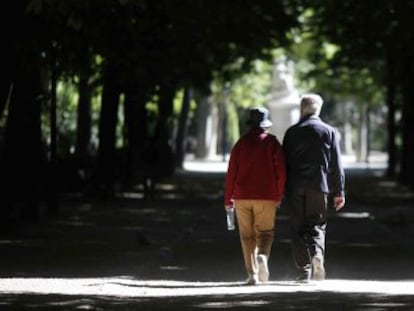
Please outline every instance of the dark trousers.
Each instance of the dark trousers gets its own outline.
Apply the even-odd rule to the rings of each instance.
[[[315,255],[324,257],[325,253],[325,239],[327,220],[327,196],[325,193],[311,190],[298,189],[294,189],[287,194],[287,200],[291,223],[292,235],[292,250],[294,261],[300,276],[309,277],[311,273],[311,260]]]

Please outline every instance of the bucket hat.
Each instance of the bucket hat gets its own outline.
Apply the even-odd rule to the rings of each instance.
[[[272,123],[269,119],[269,110],[263,107],[255,107],[257,108],[252,108],[249,110],[249,114],[248,125],[264,128],[268,128],[272,126]]]

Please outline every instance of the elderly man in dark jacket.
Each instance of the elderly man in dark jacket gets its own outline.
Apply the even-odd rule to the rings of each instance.
[[[325,240],[327,221],[327,212],[329,199],[332,198],[333,207],[337,210],[341,209],[345,203],[344,189],[345,185],[345,176],[341,161],[341,155],[338,140],[338,134],[335,129],[321,120],[319,116],[323,102],[322,98],[317,94],[306,94],[301,97],[300,104],[301,118],[299,122],[288,129],[285,134],[283,144],[287,168],[287,179],[285,199],[288,207],[292,226],[292,248],[294,260],[298,271],[298,281],[307,282],[312,279],[317,280],[323,280],[325,276],[324,260],[325,256]]]

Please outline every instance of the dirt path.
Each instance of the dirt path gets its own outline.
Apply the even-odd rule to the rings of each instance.
[[[41,310],[198,310],[231,309],[284,310],[288,309],[311,310],[341,306],[345,310],[414,310],[414,271],[412,264],[414,257],[412,202],[408,194],[377,178],[375,170],[360,174],[350,171],[348,184],[353,185],[346,209],[340,213],[332,213],[329,217],[326,267],[328,280],[303,286],[293,282],[295,276],[290,251],[289,224],[285,209],[278,212],[276,223],[276,236],[270,264],[270,284],[253,287],[244,286],[242,282],[245,277],[237,232],[226,231],[224,212],[222,205],[222,186],[224,175],[219,172],[201,175],[194,173],[179,174],[170,183],[166,182],[155,201],[143,201],[137,193],[127,193],[115,200],[107,201],[87,200],[74,197],[65,197],[63,211],[58,219],[45,219],[40,223],[19,228],[12,234],[0,237],[0,289],[0,310],[32,309]],[[365,188],[365,194],[359,192]]]

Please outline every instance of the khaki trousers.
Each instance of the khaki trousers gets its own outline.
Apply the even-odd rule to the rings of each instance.
[[[274,236],[274,228],[276,213],[278,202],[270,200],[234,200],[240,238],[244,259],[245,267],[248,274],[256,274],[258,270],[256,259],[257,254],[265,254],[269,259]]]

